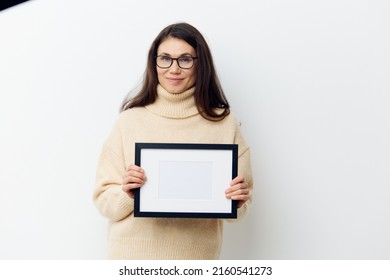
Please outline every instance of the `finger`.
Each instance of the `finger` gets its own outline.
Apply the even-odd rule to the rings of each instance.
[[[122,184],[124,185],[132,183],[134,183],[142,184],[146,181],[142,178],[140,178],[132,176],[127,176],[123,178]]]
[[[244,182],[242,183],[240,183],[232,186],[227,189],[225,193],[231,193],[241,189],[248,189],[248,183]]]
[[[249,195],[238,195],[231,197],[232,200],[236,200],[245,202],[249,199]]]
[[[122,190],[125,192],[129,192],[133,190],[141,187],[143,185],[141,184],[135,183],[132,183],[128,184],[122,185]]]
[[[245,181],[244,177],[239,175],[240,176],[235,177],[231,182],[230,184],[231,186],[241,183]]]
[[[137,171],[133,170],[129,170],[131,171],[127,171],[125,175],[125,177],[132,177],[139,178],[145,180],[146,178],[145,174],[142,172]]]
[[[132,164],[130,164],[127,169],[127,171],[135,171],[139,172],[144,173],[144,170],[139,166]]]
[[[247,188],[241,188],[239,189],[231,192],[227,192],[226,195],[227,198],[232,198],[233,196],[244,195],[248,195],[249,193],[249,189]]]

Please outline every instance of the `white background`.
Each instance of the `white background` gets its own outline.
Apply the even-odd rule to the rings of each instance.
[[[143,1],[119,0],[34,0],[0,12],[0,173],[0,259],[104,259],[106,255],[106,220],[98,214],[92,203],[95,169],[101,146],[113,126],[122,98],[140,82],[145,66],[147,50],[155,36],[166,25],[179,21],[186,21],[194,25],[204,34],[211,47],[218,72],[231,105],[242,125],[242,131],[251,148],[255,183],[255,195],[250,214],[242,222],[226,225],[222,259],[390,259],[390,109],[390,69],[389,2],[384,0],[273,1],[225,0],[206,1],[148,0]]]

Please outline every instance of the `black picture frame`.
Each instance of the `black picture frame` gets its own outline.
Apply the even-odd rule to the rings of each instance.
[[[147,180],[143,187],[134,190],[134,217],[175,218],[214,218],[233,219],[237,218],[237,201],[225,198],[224,190],[228,188],[231,180],[237,176],[238,170],[238,144],[209,144],[187,143],[135,143],[135,164],[144,168],[148,165],[151,170],[145,169]],[[199,191],[195,196],[201,196],[206,192],[210,196],[207,198],[200,197],[196,198],[188,197],[184,199],[172,197],[176,194],[186,195],[189,189],[189,193],[198,188],[187,188],[184,193],[181,184],[185,181],[187,186],[197,180],[192,171],[195,165],[195,170],[202,171],[210,175],[198,174],[200,178],[209,178],[209,182],[201,185],[206,185],[205,192]],[[182,177],[181,181],[177,178],[179,189],[161,192],[163,184],[170,187],[173,177]],[[159,172],[167,164],[176,173],[169,175],[172,170],[164,168],[167,172]],[[182,169],[182,166],[188,166],[183,172],[177,173],[176,169]],[[168,197],[159,198],[160,194],[166,192]],[[169,184],[163,183],[169,180]],[[208,168],[211,164],[213,168]],[[168,178],[161,179],[163,176]]]

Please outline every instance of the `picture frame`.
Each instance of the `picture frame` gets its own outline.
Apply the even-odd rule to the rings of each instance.
[[[225,198],[225,190],[229,187],[231,180],[237,176],[238,168],[238,145],[234,144],[161,143],[135,143],[135,164],[144,168],[147,179],[145,183],[141,188],[135,189],[134,196],[134,217],[177,218],[218,218],[233,219],[237,218],[237,201]]]

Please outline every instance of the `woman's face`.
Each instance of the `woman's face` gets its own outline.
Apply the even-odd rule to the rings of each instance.
[[[183,69],[178,66],[177,60],[173,60],[172,64],[168,69],[161,68],[156,65],[157,73],[159,82],[164,89],[171,93],[181,93],[194,86],[196,81],[196,60],[194,60],[194,64],[192,68],[188,69]],[[171,37],[168,37],[160,44],[157,50],[157,55],[164,59],[184,57],[196,57],[196,52],[193,47],[183,40]]]

